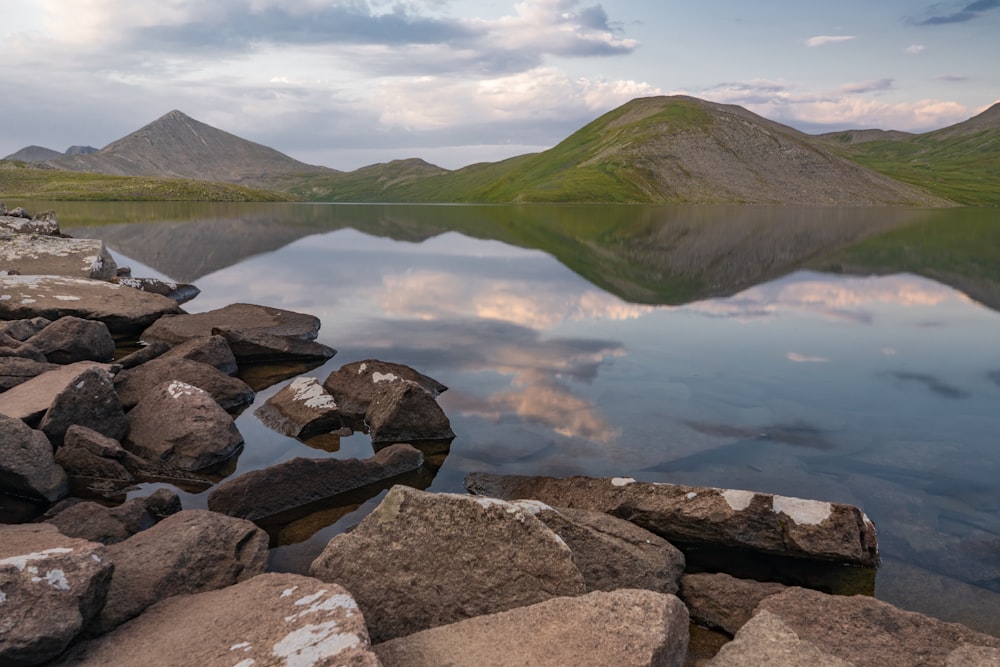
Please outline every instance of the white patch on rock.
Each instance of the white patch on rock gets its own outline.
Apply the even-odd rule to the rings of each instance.
[[[348,594],[332,594],[327,599],[320,601],[328,592],[325,588],[315,593],[304,597],[294,602],[295,606],[311,605],[308,608],[289,616],[284,617],[285,621],[291,622],[306,615],[318,612],[330,612],[340,609],[344,610],[346,616],[351,617],[358,608],[356,601]]]
[[[37,567],[26,565],[32,561],[44,560],[53,555],[71,553],[74,549],[65,547],[56,547],[37,552],[9,557],[0,560],[0,566],[9,565],[13,565],[20,571],[24,571],[27,567],[29,572],[33,573],[37,573]]]
[[[0,591],[0,603],[4,603],[5,602],[7,598],[5,593],[2,591]]]
[[[311,667],[321,661],[331,658],[344,651],[362,645],[360,640],[356,635],[337,632],[340,628],[335,620],[324,623],[306,625],[288,634],[273,647],[272,654],[279,658],[284,658],[286,667]]]
[[[772,508],[775,513],[784,513],[794,522],[798,524],[818,525],[828,518],[832,512],[832,505],[828,502],[806,499],[787,497],[774,495]]]
[[[690,500],[696,497],[697,497],[698,493],[696,492],[690,492],[685,495],[686,499]]]
[[[737,490],[724,490],[721,494],[732,510],[737,511],[741,511],[747,509],[757,494],[751,491]]]
[[[290,596],[298,587],[299,586],[293,586],[293,587],[286,589],[281,593],[280,597],[282,598]]]
[[[176,381],[171,381],[167,388],[168,393],[173,399],[178,399],[184,396],[191,396],[196,395],[199,390],[198,388],[184,382],[174,380]]]
[[[256,662],[252,659],[248,658],[240,661],[232,667],[252,667]]]
[[[55,569],[47,571],[44,580],[53,588],[59,590],[68,590],[70,587],[63,570]]]
[[[612,486],[619,487],[623,487],[636,482],[636,479],[630,478],[614,477],[611,481]]]
[[[367,367],[367,363],[363,363],[359,366],[358,370],[358,374],[362,374],[366,371]]]
[[[28,298],[22,298],[21,303],[22,304],[32,304],[37,302],[37,300],[36,299]]]
[[[252,646],[250,642],[242,642],[234,645],[230,647],[230,651],[238,650],[249,651]]]
[[[57,300],[64,301],[78,301],[82,299],[77,296],[61,295],[55,295],[53,298]]]
[[[384,381],[391,382],[400,379],[395,374],[391,373],[384,374],[377,372],[373,372],[372,377],[373,383],[379,383]]]
[[[336,409],[337,406],[333,397],[325,391],[316,378],[310,377],[297,377],[289,385],[292,392],[294,400],[303,402],[307,408],[325,409]]]
[[[100,563],[102,562],[100,557],[95,553],[91,553],[91,557],[95,562]]]
[[[529,514],[536,515],[543,511],[555,511],[552,507],[540,501],[528,499],[514,501],[515,505]]]

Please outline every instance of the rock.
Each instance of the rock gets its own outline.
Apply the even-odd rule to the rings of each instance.
[[[106,603],[91,629],[98,634],[103,634],[139,614],[155,602],[171,596],[219,589],[253,577],[264,572],[267,564],[267,535],[250,522],[203,510],[184,510],[125,540],[106,547],[116,567]],[[189,641],[183,647],[190,648]]]
[[[67,430],[72,425],[84,426],[113,439],[120,440],[127,433],[129,425],[110,375],[105,369],[93,367],[84,369],[61,391],[54,397],[50,407],[45,413],[38,428],[47,435],[52,443],[58,446],[62,444]]]
[[[562,597],[507,611],[481,616],[419,632],[376,645],[374,649],[384,667],[437,667],[443,665],[471,665],[496,667],[545,666],[603,667],[650,666],[680,666],[684,664],[688,641],[688,614],[682,603],[674,596],[643,590],[625,590],[594,592],[575,598]]]
[[[332,396],[325,391],[316,378],[301,376],[296,378],[266,401],[265,403],[253,412],[263,424],[278,432],[291,437],[300,437],[337,430],[343,426],[338,407]]]
[[[449,420],[435,400],[432,394],[415,382],[388,382],[385,388],[379,391],[369,408],[366,419],[373,444],[430,440],[450,440],[456,437],[450,426]]]
[[[56,399],[56,397],[77,381],[81,373],[90,368],[99,368],[108,370],[109,366],[92,362],[77,362],[42,373],[0,394],[0,414],[32,422],[42,417]]]
[[[31,220],[31,215],[24,208],[20,207],[16,207],[8,211],[5,210],[4,214],[10,217],[17,218],[26,219]]]
[[[218,334],[225,336],[239,362],[287,359],[297,351],[296,341],[306,343],[314,341],[320,327],[319,319],[313,316],[275,308],[239,303],[203,313],[182,315],[161,319],[143,332],[141,338],[147,341],[158,339],[176,345],[195,337]],[[334,350],[318,344],[302,346],[301,352],[326,358],[333,356]]]
[[[49,362],[57,364],[67,364],[79,361],[88,361],[110,362],[114,357],[115,343],[106,325],[102,322],[68,316],[56,320],[26,341],[41,351]]]
[[[362,361],[350,363],[331,373],[323,383],[324,388],[333,396],[347,420],[362,421],[368,412],[371,402],[381,390],[393,383],[408,381],[415,382],[436,397],[448,389],[445,385],[404,365],[370,359]]]
[[[136,534],[151,527],[159,521],[181,511],[181,502],[176,493],[168,489],[160,488],[150,496],[134,498],[116,507],[106,507],[97,503],[86,501],[76,503],[48,518],[46,522],[55,525],[62,534],[108,545],[123,541]]]
[[[55,454],[55,461],[66,473],[71,478],[83,478],[87,480],[97,480],[113,482],[120,486],[125,486],[136,481],[132,474],[118,458],[97,455],[87,447],[74,444],[65,444],[58,448]],[[70,428],[79,428],[75,426]]]
[[[779,667],[787,665],[842,665],[883,667],[887,665],[954,665],[963,664],[985,665],[1000,659],[1000,639],[977,633],[961,625],[942,622],[923,615],[898,609],[886,603],[864,596],[835,596],[800,588],[790,588],[783,593],[766,598],[759,605],[755,614],[709,664],[713,667],[760,665]],[[960,662],[974,656],[978,662]]]
[[[126,276],[117,275],[110,280],[115,283],[145,292],[156,294],[172,299],[179,305],[192,300],[200,294],[200,289],[193,285],[187,284],[181,284],[171,281],[165,281],[153,278],[134,278],[130,275]]]
[[[28,359],[40,363],[48,363],[43,353],[32,345],[17,340],[6,334],[0,333],[0,357],[12,357]]]
[[[238,370],[237,359],[223,336],[205,336],[190,339],[171,348],[163,353],[163,358],[183,358],[203,363],[214,367],[221,372],[227,375],[235,375]]]
[[[22,276],[63,276],[106,281],[114,277],[116,272],[116,264],[101,240],[67,238],[58,236],[13,234],[0,231],[0,269],[16,269]]]
[[[139,349],[118,360],[117,363],[125,370],[136,367],[160,356],[171,348],[169,344],[162,341],[152,341],[148,344],[142,345]]]
[[[379,662],[371,650],[364,619],[349,592],[341,587],[299,575],[267,573],[219,590],[190,595],[180,595],[161,601],[137,618],[104,637],[75,647],[57,664],[83,667],[132,667],[136,665],[234,665],[241,667],[260,665],[379,667]]]
[[[57,369],[58,365],[17,357],[6,357],[0,356],[0,393],[5,391],[45,372]]]
[[[51,323],[47,318],[37,317],[36,318],[15,320],[4,322],[0,322],[0,332],[4,333],[9,336],[19,341],[25,341],[32,337]]]
[[[206,391],[180,381],[171,381],[159,385],[136,405],[128,416],[130,426],[125,442],[126,449],[145,458],[161,460],[184,470],[200,470],[229,459],[241,449],[243,439],[232,419]]]
[[[32,234],[37,234],[55,236],[60,235],[60,229],[58,223],[54,217],[48,218],[41,215],[35,218],[20,216],[7,215],[0,213],[0,233],[10,233],[27,235]],[[14,209],[18,210],[23,211],[23,209]]]
[[[0,661],[6,667],[41,664],[59,655],[88,622],[97,614],[105,600],[113,567],[104,546],[62,535],[53,526],[44,524],[25,524],[0,526]]]
[[[247,384],[237,378],[229,376],[210,365],[189,359],[177,357],[162,356],[130,369],[121,371],[116,377],[115,386],[123,405],[127,408],[137,405],[160,386],[171,381],[177,381],[197,387],[209,393],[212,397],[225,411],[237,411],[253,402],[255,393]]]
[[[736,578],[722,572],[685,574],[681,579],[680,596],[689,609],[692,621],[709,628],[720,629],[732,636],[751,618],[758,604],[765,598],[785,591],[788,586],[773,582],[762,582]]]
[[[164,314],[178,312],[178,305],[172,300],[158,295],[146,293],[99,280],[45,275],[13,275],[0,277],[0,319],[18,319],[42,317],[52,320],[67,316],[103,321],[113,335],[131,335],[149,325]]]
[[[672,594],[678,591],[678,584],[685,567],[684,555],[664,539],[628,522],[600,512],[562,508],[555,509],[536,501],[513,501],[522,510],[532,513],[557,534],[570,548],[575,563],[581,572],[588,591],[608,591],[625,588],[643,589]]]
[[[586,592],[583,579],[566,544],[538,519],[514,505],[502,501],[460,495],[427,493],[397,485],[391,489],[377,508],[348,533],[335,536],[311,566],[310,574],[326,581],[336,582],[351,590],[365,615],[372,639],[376,643],[440,625],[539,602],[553,597],[578,595]]]
[[[64,438],[64,445],[60,450],[72,447],[84,449],[99,457],[122,461],[128,456],[128,452],[124,449],[119,441],[87,427],[79,425],[72,425],[66,431]]]
[[[880,563],[874,524],[855,506],[745,491],[667,484],[640,483],[628,478],[598,479],[583,477],[557,478],[507,476],[473,472],[466,479],[466,487],[473,493],[502,498],[532,498],[553,506],[598,510],[626,519],[663,537],[674,544],[701,545],[758,551],[763,553],[872,567]]]
[[[222,483],[210,492],[207,502],[209,509],[231,516],[255,520],[361,488],[418,469],[423,462],[423,454],[408,444],[398,444],[384,449],[367,459],[315,459],[297,458],[264,469],[251,471]]]
[[[29,427],[20,420],[0,414],[0,492],[51,502],[58,500],[66,495],[68,488],[65,472],[55,463],[52,446],[44,434]]]

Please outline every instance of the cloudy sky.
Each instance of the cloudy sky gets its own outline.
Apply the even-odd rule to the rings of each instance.
[[[32,143],[63,151],[73,143],[101,147],[174,109],[307,162],[345,169],[391,159],[417,156],[449,168],[546,149],[595,117],[636,96],[682,94],[736,104],[808,132],[870,127],[923,131],[961,121],[1000,100],[1000,0],[842,2],[702,0],[521,0],[0,0],[0,86],[5,98],[0,115],[0,157]]]

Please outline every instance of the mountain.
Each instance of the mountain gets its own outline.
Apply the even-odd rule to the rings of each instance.
[[[899,140],[911,138],[915,136],[913,133],[893,130],[869,129],[863,129],[861,130],[850,130],[814,135],[819,139],[840,144],[855,144],[883,140]]]
[[[49,148],[33,145],[21,149],[3,158],[5,160],[16,160],[26,162],[41,162],[62,157],[65,155]]]
[[[99,149],[95,148],[91,146],[85,146],[75,145],[70,147],[65,151],[65,155],[75,155],[90,154],[98,152]]]
[[[266,185],[274,177],[296,173],[322,172],[337,173],[333,170],[302,163],[274,149],[246,140],[193,119],[179,111],[174,110],[134,132],[91,154],[68,155],[46,161],[46,165],[60,169],[124,176],[149,176],[217,181],[250,185]]]

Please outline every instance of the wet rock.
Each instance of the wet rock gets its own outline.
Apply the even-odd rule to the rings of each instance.
[[[66,495],[68,489],[66,475],[62,468],[57,465],[54,459],[52,446],[44,434],[29,427],[20,420],[0,414],[0,491],[33,499],[54,502]]]
[[[586,592],[583,579],[566,544],[538,519],[512,504],[492,499],[446,494],[427,493],[397,485],[390,490],[378,507],[351,532],[335,536],[310,567],[310,574],[325,581],[336,582],[351,590],[365,615],[373,641],[379,642],[465,619],[540,602],[553,597],[578,595]]]
[[[42,317],[52,320],[67,316],[72,316],[105,322],[112,334],[132,334],[148,326],[162,315],[179,311],[176,302],[168,298],[131,289],[100,280],[47,275],[0,275],[0,319],[20,319]]]
[[[23,276],[64,276],[105,281],[115,277],[117,265],[101,240],[81,239],[43,235],[12,234],[0,231],[0,269],[13,269]]]
[[[369,407],[366,418],[372,443],[376,445],[383,443],[420,441],[425,440],[449,440],[455,437],[447,417],[435,400],[432,394],[415,382],[406,381],[402,382],[390,382],[380,391]]]
[[[106,325],[102,322],[67,316],[55,321],[30,338],[27,342],[41,351],[49,362],[59,364],[67,364],[79,361],[91,361],[108,362],[112,361],[115,349],[115,343]]]
[[[53,444],[62,445],[67,428],[73,425],[84,426],[113,439],[120,440],[128,430],[128,420],[125,415],[110,374],[104,368],[90,367],[82,370],[53,399],[51,405],[42,418],[38,428],[45,433]]]
[[[323,383],[324,388],[333,396],[346,420],[362,421],[367,413],[372,402],[385,388],[394,383],[414,382],[424,388],[435,398],[448,389],[445,385],[404,365],[371,359],[346,364],[329,375]]]
[[[171,381],[160,385],[142,399],[128,415],[130,427],[124,443],[127,450],[146,458],[159,460],[185,470],[201,470],[230,458],[242,447],[243,439],[229,414],[224,411],[208,392],[180,381]]]
[[[148,344],[144,345],[134,352],[118,360],[117,363],[125,370],[133,368],[159,357],[171,348],[169,344],[163,341],[152,341]]]
[[[765,598],[785,591],[788,587],[780,583],[756,581],[736,578],[724,573],[696,573],[684,575],[681,579],[680,597],[688,607],[693,621],[706,627],[722,630],[732,636],[751,618],[758,604]]]
[[[181,511],[181,502],[176,493],[168,489],[159,489],[149,496],[134,498],[116,507],[107,507],[94,502],[86,501],[74,503],[47,519],[46,522],[56,526],[62,534],[108,545],[123,541],[138,533],[151,527],[161,520]]]
[[[214,367],[221,372],[227,375],[235,375],[238,370],[237,361],[231,349],[223,336],[205,336],[190,339],[171,348],[163,354],[164,358],[183,358],[203,363]]]
[[[241,363],[268,363],[303,360],[326,360],[336,355],[336,350],[314,341],[286,337],[262,331],[244,329],[232,327],[213,327],[212,334],[223,336]]]
[[[903,611],[883,602],[864,596],[835,596],[800,588],[791,588],[783,593],[766,598],[759,605],[755,614],[709,664],[713,667],[766,664],[775,667],[790,665],[848,665],[880,667],[902,664],[949,665],[984,665],[1000,659],[1000,639],[977,633],[961,625],[946,623],[912,612]]]
[[[90,368],[110,369],[108,365],[91,362],[77,362],[42,373],[14,387],[0,395],[0,414],[32,422],[42,417],[52,404],[56,397],[77,381],[81,373]]]
[[[530,665],[617,666],[679,666],[684,664],[688,640],[688,614],[682,603],[674,596],[643,590],[619,590],[611,592],[595,592],[575,598],[561,597],[524,607],[478,617],[423,631],[376,645],[375,650],[384,667],[436,667],[440,665],[487,665],[501,667]]]
[[[343,426],[338,407],[332,396],[325,391],[315,378],[302,376],[295,379],[265,402],[253,412],[263,424],[278,432],[291,437],[300,437],[337,430]]]
[[[265,572],[267,561],[267,535],[250,522],[203,510],[184,510],[125,540],[107,547],[115,569],[106,603],[90,629],[100,635],[135,617],[157,601],[176,595],[201,592],[227,587]]]
[[[522,510],[532,513],[566,542],[573,554],[573,559],[583,576],[588,591],[608,591],[626,588],[643,589],[672,594],[678,592],[678,583],[685,567],[685,560],[682,553],[662,538],[631,523],[600,512],[565,508],[553,509],[539,501],[513,501]]]
[[[137,405],[160,386],[171,381],[179,381],[199,388],[209,393],[212,397],[225,411],[236,411],[252,403],[256,393],[245,383],[237,378],[229,376],[210,365],[189,359],[177,357],[162,356],[130,369],[121,371],[116,377],[115,386],[123,405],[127,408]]]
[[[0,664],[11,667],[42,664],[58,655],[96,614],[104,603],[108,589],[112,565],[104,546],[60,534],[55,527],[45,524],[24,524],[20,525],[0,525],[0,648]]]
[[[880,563],[874,524],[855,506],[745,491],[667,484],[640,483],[628,478],[600,479],[581,477],[563,478],[506,476],[474,472],[466,478],[466,487],[473,493],[502,498],[532,498],[551,505],[598,510],[626,519],[677,544],[692,544],[758,551],[763,553],[874,567]]]
[[[74,647],[57,665],[116,667],[159,664],[180,665],[296,665],[378,667],[379,662],[371,650],[363,616],[348,591],[341,587],[299,575],[267,573],[219,590],[190,595],[179,595],[158,603],[134,620],[102,638]]]
[[[5,391],[45,372],[57,369],[57,365],[25,358],[0,356],[0,393]]]
[[[348,492],[416,470],[423,463],[423,455],[409,444],[397,444],[380,451],[369,459],[315,459],[297,458],[260,470],[251,471],[218,485],[208,496],[208,509],[232,516],[254,520]]]
[[[22,342],[27,340],[39,332],[52,322],[48,319],[40,317],[16,320],[5,322],[0,322],[0,332]]]
[[[172,299],[179,305],[190,301],[200,294],[200,289],[193,285],[187,284],[181,284],[171,281],[165,281],[153,278],[134,278],[129,275],[125,276],[117,275],[110,280],[118,284],[145,292],[156,294]]]

